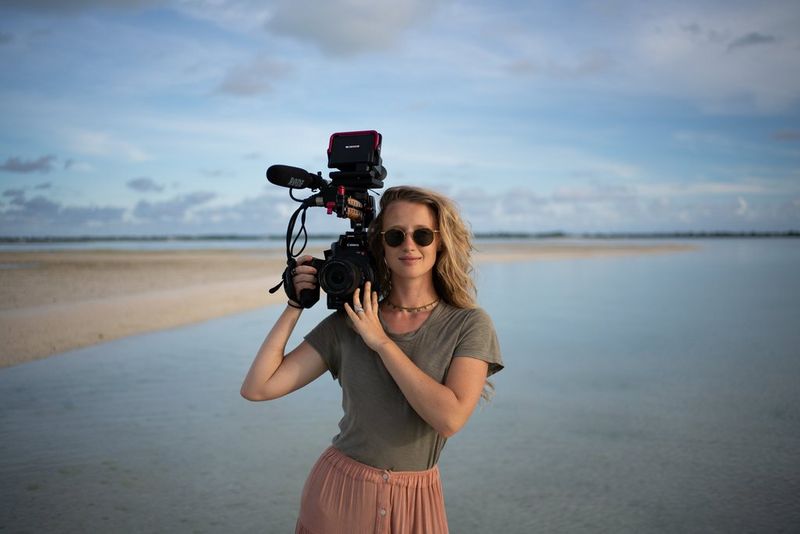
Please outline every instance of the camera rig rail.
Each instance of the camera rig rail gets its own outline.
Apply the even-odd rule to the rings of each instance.
[[[301,204],[290,217],[286,237],[287,267],[283,273],[281,282],[269,290],[272,294],[283,285],[286,295],[306,309],[318,302],[320,286],[326,293],[328,309],[342,310],[345,302],[351,301],[354,291],[369,280],[377,290],[377,268],[368,248],[367,231],[375,215],[375,200],[368,190],[382,187],[387,173],[380,156],[382,137],[376,130],[366,131],[335,133],[331,135],[328,150],[328,167],[338,169],[329,173],[330,181],[324,179],[321,172],[314,174],[300,168],[281,165],[271,165],[265,174],[272,184],[290,188],[290,197]],[[306,212],[309,207],[325,207],[328,213],[350,221],[351,230],[341,235],[324,253],[325,259],[312,259],[310,264],[317,269],[318,284],[314,290],[304,289],[296,296],[292,278],[298,257],[304,251],[308,238],[305,222]],[[294,190],[306,188],[319,191],[304,199],[294,197]],[[295,235],[295,228],[299,216],[301,225]],[[302,243],[298,251],[294,250],[302,236]]]

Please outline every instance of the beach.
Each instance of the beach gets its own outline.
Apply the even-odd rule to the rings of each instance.
[[[4,341],[0,354],[1,368],[132,335],[182,326],[283,302],[286,297],[282,290],[270,295],[267,290],[277,284],[285,264],[285,254],[281,249],[244,249],[172,250],[90,250],[0,251],[0,334]],[[684,244],[660,243],[590,242],[549,241],[481,242],[475,256],[476,263],[571,259],[674,252],[693,248]],[[322,251],[309,249],[309,253],[322,258]]]

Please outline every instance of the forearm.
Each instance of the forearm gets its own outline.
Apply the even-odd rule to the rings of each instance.
[[[360,290],[356,290],[353,297],[353,306],[345,302],[344,308],[354,327],[369,348],[377,352],[384,365],[413,409],[424,420],[442,436],[449,437],[456,433],[465,423],[476,406],[487,375],[487,363],[478,359],[459,357],[452,360],[443,385],[421,370],[387,335],[380,321],[377,293],[371,291],[371,282],[366,282],[364,289],[364,298],[360,300]]]
[[[424,372],[392,341],[388,341],[379,347],[378,352],[385,366],[416,413],[440,434],[445,437],[449,437],[456,433],[465,423],[476,404],[469,399],[459,399],[455,392],[446,385],[438,382]]]
[[[241,395],[250,399],[274,374],[283,361],[287,342],[303,310],[287,306],[270,331],[259,349],[255,358],[242,384]]]

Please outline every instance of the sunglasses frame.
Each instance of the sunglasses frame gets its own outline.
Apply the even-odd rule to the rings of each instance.
[[[412,240],[417,246],[424,247],[430,246],[435,240],[435,235],[440,231],[429,228],[417,228],[411,232]],[[393,248],[396,248],[404,243],[409,232],[407,232],[398,228],[393,228],[389,230],[380,232],[381,235],[385,244]],[[432,233],[432,238],[430,242],[426,244],[423,244],[418,241],[416,233],[420,231],[427,231]],[[386,236],[387,232],[398,232],[402,233],[402,239],[395,245],[393,245],[387,241]]]

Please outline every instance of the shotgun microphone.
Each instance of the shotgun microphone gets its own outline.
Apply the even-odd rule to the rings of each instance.
[[[311,173],[303,169],[295,167],[283,165],[271,165],[266,172],[266,176],[269,182],[275,185],[290,188],[301,189],[305,188],[318,189],[323,188],[329,184],[320,175]]]

